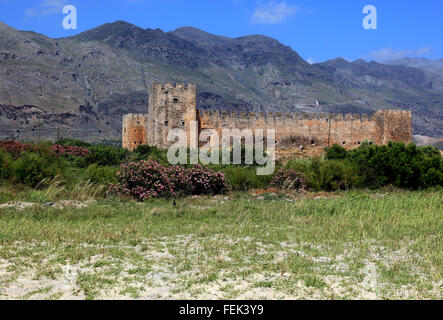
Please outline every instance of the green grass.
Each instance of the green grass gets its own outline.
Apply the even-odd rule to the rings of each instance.
[[[268,195],[258,197],[244,193],[211,197],[188,197],[177,201],[153,200],[142,203],[121,201],[115,199],[101,200],[82,209],[69,208],[33,207],[22,210],[0,209],[0,287],[8,288],[21,279],[36,279],[42,283],[15,294],[25,298],[32,298],[46,293],[48,298],[61,298],[67,294],[89,299],[113,297],[142,298],[220,298],[348,298],[406,299],[410,298],[441,299],[443,260],[442,248],[443,192],[440,188],[429,191],[411,192],[407,191],[381,192],[366,191],[335,193],[321,198],[311,194],[304,197],[292,197],[286,194],[276,196]],[[57,281],[64,281],[67,276],[66,268],[76,269],[72,289],[57,291]],[[368,288],[364,284],[372,281],[365,268],[373,264],[376,269],[376,285]],[[0,298],[11,297],[12,293],[0,289]],[[1,199],[11,200],[11,195],[0,195]]]

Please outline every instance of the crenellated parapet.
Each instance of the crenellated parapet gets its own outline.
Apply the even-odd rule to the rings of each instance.
[[[169,90],[192,91],[196,90],[196,85],[191,83],[168,83],[170,82],[165,83],[161,83],[155,82],[156,83],[152,83],[150,88],[150,92],[161,91],[163,92]]]
[[[219,131],[223,128],[254,129],[275,129],[278,141],[301,141],[297,137],[302,137],[304,141],[310,141],[317,145],[328,145],[335,143],[346,146],[357,146],[367,139],[379,144],[386,143],[387,138],[396,141],[409,141],[410,137],[408,119],[410,119],[410,112],[393,110],[379,111],[370,116],[366,114],[356,114],[310,113],[252,112],[219,110],[199,110],[202,129],[208,128],[215,129]],[[395,129],[397,123],[402,129]],[[391,122],[386,126],[387,121]]]
[[[199,117],[204,121],[210,123],[218,123],[219,119],[223,118],[224,120],[233,124],[239,120],[254,121],[258,120],[267,122],[282,121],[282,120],[289,121],[309,120],[336,121],[346,121],[350,122],[355,121],[370,121],[370,117],[366,114],[346,114],[304,113],[294,112],[290,113],[274,112],[252,112],[230,110],[232,111],[225,110],[199,109]]]

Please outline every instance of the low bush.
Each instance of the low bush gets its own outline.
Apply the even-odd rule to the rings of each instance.
[[[184,168],[177,166],[167,167],[163,166],[157,162],[151,160],[145,161],[145,160],[121,165],[121,169],[117,174],[118,184],[111,184],[110,191],[115,192],[121,195],[128,196],[141,200],[160,197],[174,197],[178,195],[199,194],[214,194],[223,192],[226,188],[225,178],[223,174],[210,169],[206,169],[201,166],[197,165],[191,168]]]
[[[108,185],[111,183],[116,183],[117,181],[117,176],[116,174],[118,170],[116,167],[106,166],[100,166],[96,164],[92,164],[88,166],[88,167],[84,172],[84,176],[83,174],[84,179],[96,183]]]
[[[268,187],[271,177],[270,175],[256,175],[256,167],[231,165],[229,166],[225,166],[221,169],[224,173],[230,189],[234,191],[245,191],[251,189],[263,189]]]
[[[377,188],[390,184],[401,188],[416,189],[442,185],[443,181],[441,178],[443,174],[442,160],[439,150],[430,146],[422,147],[418,147],[414,144],[406,145],[400,142],[390,142],[384,146],[373,145],[365,146],[352,150],[348,154],[348,159],[357,165],[358,169],[358,173],[362,178],[362,187]]]
[[[306,190],[306,181],[304,175],[300,172],[292,169],[288,169],[282,168],[272,175],[270,184],[272,187],[276,187],[288,190],[300,190],[298,189]]]
[[[33,146],[29,144],[11,140],[7,140],[3,141],[0,141],[0,149],[1,149],[8,153],[15,159],[17,159],[23,151],[30,151],[34,149],[34,146]]]
[[[38,152],[27,152],[29,151],[22,152],[19,159],[15,161],[14,167],[14,174],[16,179],[20,182],[30,186],[34,187],[40,182],[45,179],[53,179],[54,177],[62,172],[61,164],[56,155],[48,150],[41,150]]]
[[[167,155],[167,150],[163,149],[161,149],[155,146],[143,145],[139,145],[134,151],[135,156],[133,160],[146,160],[148,159],[153,160],[160,163],[161,164],[166,165],[168,164]]]
[[[347,156],[347,150],[337,144],[334,144],[333,146],[329,148],[325,148],[326,153],[325,155],[325,159],[330,160],[342,160],[346,158]]]
[[[320,175],[315,177],[319,180],[318,181],[321,189],[328,191],[345,190],[357,187],[360,183],[356,166],[347,160],[329,160],[321,163],[320,168]]]
[[[121,148],[117,148],[109,146],[101,145],[96,146],[91,146],[90,149],[91,152],[85,157],[85,164],[91,164],[95,163],[101,166],[112,166],[121,164],[127,157],[129,153],[128,150]]]
[[[0,150],[0,182],[7,180],[12,176],[13,168],[13,160],[10,154],[1,149]]]
[[[66,145],[55,144],[50,147],[50,148],[54,153],[60,156],[64,156],[64,155],[76,157],[83,157],[87,156],[90,152],[88,149],[81,147]]]
[[[314,190],[323,190],[332,191],[348,189],[358,187],[361,179],[359,178],[358,173],[357,166],[348,160],[322,160],[317,157],[315,158],[289,161],[285,166],[286,168],[301,172],[304,176],[307,189]]]
[[[227,189],[227,185],[225,181],[225,177],[224,173],[205,168],[200,165],[196,165],[193,167],[185,169],[184,175],[186,183],[182,186],[185,194],[217,194],[222,192]],[[179,178],[181,182],[182,181],[180,176],[173,175],[176,182]]]
[[[67,139],[62,139],[56,142],[58,143],[58,144],[66,146],[74,146],[79,147],[88,148],[92,145],[88,143],[81,140],[74,139],[70,139],[66,138]]]
[[[145,161],[140,161],[121,165],[121,170],[117,172],[118,184],[111,184],[110,191],[121,195],[135,198],[141,200],[158,197],[171,197],[176,195],[174,188],[168,175],[167,168],[153,161]]]

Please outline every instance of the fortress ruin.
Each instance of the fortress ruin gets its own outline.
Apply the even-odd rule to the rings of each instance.
[[[363,114],[334,114],[280,113],[246,112],[207,110],[198,110],[196,104],[196,85],[180,83],[174,84],[168,83],[164,84],[155,83],[150,86],[149,99],[149,109],[147,114],[127,114],[123,117],[122,140],[122,146],[132,151],[139,145],[146,144],[166,149],[172,142],[166,141],[169,130],[177,128],[184,129],[189,137],[190,127],[190,121],[198,121],[199,134],[203,129],[213,129],[221,136],[222,129],[264,129],[276,129],[276,148],[296,147],[303,145],[329,146],[335,143],[347,147],[356,147],[366,140],[382,145],[390,141],[412,142],[412,130],[411,111],[395,110],[378,110],[370,116]]]

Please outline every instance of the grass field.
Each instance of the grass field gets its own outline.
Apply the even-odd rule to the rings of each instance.
[[[442,299],[443,275],[442,237],[443,233],[443,189],[429,191],[410,192],[406,191],[367,191],[297,195],[268,193],[240,193],[209,197],[187,197],[176,201],[154,200],[142,203],[112,199],[82,202],[82,207],[41,204],[21,208],[4,206],[0,208],[0,299],[111,299],[120,298],[163,299],[192,298],[214,299]],[[47,196],[9,193],[4,190],[0,192],[0,202],[4,203],[15,200],[39,202],[48,201]]]

